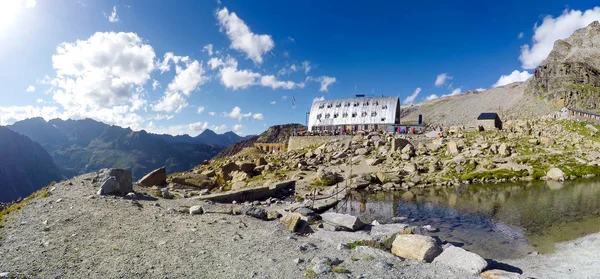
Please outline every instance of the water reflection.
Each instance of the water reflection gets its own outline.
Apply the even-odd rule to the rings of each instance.
[[[523,183],[517,184],[473,185],[454,187],[434,187],[397,192],[382,192],[373,194],[361,193],[353,193],[348,201],[338,206],[337,211],[360,216],[367,221],[388,221],[395,216],[403,216],[408,218],[411,224],[420,225],[431,225],[441,230],[434,234],[443,239],[460,245],[485,257],[499,259],[521,257],[532,251],[543,253],[553,252],[555,242],[567,241],[600,231],[600,180],[592,180],[572,181],[564,183],[547,182]]]

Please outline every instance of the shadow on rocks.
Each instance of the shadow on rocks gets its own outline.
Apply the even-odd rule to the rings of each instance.
[[[491,259],[486,259],[488,265],[487,269],[490,270],[494,269],[498,269],[510,272],[521,274],[523,273],[522,269],[519,268],[505,263],[499,262],[495,260]]]

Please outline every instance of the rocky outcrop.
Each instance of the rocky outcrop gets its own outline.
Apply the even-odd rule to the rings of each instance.
[[[167,184],[167,174],[165,166],[160,168],[155,170],[149,173],[139,180],[138,183],[145,186],[149,187],[154,186],[163,186]]]
[[[600,48],[600,24],[597,20],[585,28],[578,30],[567,39],[555,41],[552,51],[544,62],[535,69],[533,78],[529,82],[526,89],[527,93],[539,96],[558,107],[566,106],[586,110],[595,110],[600,109]]]
[[[552,168],[547,172],[546,176],[548,179],[556,181],[564,181],[564,173],[561,169],[557,168]]]

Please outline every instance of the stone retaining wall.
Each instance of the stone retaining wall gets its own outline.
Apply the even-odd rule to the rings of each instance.
[[[335,139],[348,139],[353,136],[347,135],[339,135],[337,136],[293,136],[289,138],[288,145],[288,151],[301,149],[310,146],[318,146]]]

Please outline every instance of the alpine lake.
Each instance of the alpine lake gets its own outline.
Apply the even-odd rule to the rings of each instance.
[[[366,223],[376,220],[380,223],[390,223],[393,217],[404,217],[407,224],[418,226],[430,225],[439,231],[428,233],[442,240],[476,253],[485,258],[500,259],[520,258],[532,253],[552,253],[557,242],[569,241],[590,234],[600,232],[600,178],[590,178],[563,182],[545,181],[493,184],[475,184],[450,187],[431,187],[389,192],[353,192],[333,209],[337,212],[358,216]]]

